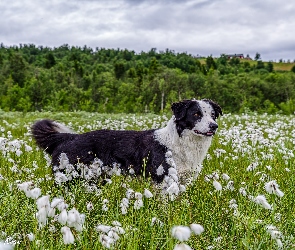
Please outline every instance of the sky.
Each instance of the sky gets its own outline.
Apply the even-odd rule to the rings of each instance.
[[[7,46],[23,44],[33,44],[37,46],[56,47],[66,44],[73,46],[85,46],[94,48],[116,48],[132,50],[138,53],[156,48],[158,52],[169,49],[178,53],[186,52],[195,56],[211,56],[218,57],[222,54],[236,54],[241,53],[254,58],[256,53],[260,53],[262,61],[276,61],[280,59],[294,61],[295,57],[295,1],[266,0],[147,0],[0,0],[0,42]]]

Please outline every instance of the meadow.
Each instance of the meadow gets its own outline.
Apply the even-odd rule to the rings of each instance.
[[[195,181],[187,181],[179,194],[174,196],[163,194],[148,177],[137,178],[120,175],[120,171],[112,171],[105,184],[76,180],[66,186],[56,184],[51,171],[50,157],[37,147],[30,134],[30,127],[36,119],[51,118],[63,123],[79,133],[97,129],[132,129],[139,130],[164,127],[170,115],[133,115],[119,114],[113,115],[82,112],[55,113],[47,112],[21,113],[0,111],[0,249],[128,249],[275,249],[295,249],[295,161],[294,156],[295,134],[295,117],[283,115],[251,114],[232,115],[227,113],[218,120],[219,128],[203,164],[203,169]]]

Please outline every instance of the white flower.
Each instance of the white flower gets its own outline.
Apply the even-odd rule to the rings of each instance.
[[[20,149],[17,149],[15,152],[18,157],[23,153]]]
[[[138,192],[135,192],[134,196],[136,200],[137,199],[142,199],[142,194]]]
[[[116,221],[113,221],[112,224],[113,226],[117,226],[121,227],[122,226],[120,222]]]
[[[120,237],[119,236],[115,231],[111,230],[112,231],[109,231],[107,235],[115,241],[117,241]]]
[[[50,225],[48,229],[50,233],[51,231],[52,233],[57,231],[56,230],[56,229],[54,225]]]
[[[59,159],[60,162],[59,169],[65,169],[69,163],[69,160],[66,154],[67,153],[61,153]]]
[[[49,209],[50,205],[49,198],[51,197],[48,195],[44,196],[43,196],[36,200],[38,201],[36,201],[37,207],[39,210],[44,207],[47,209]]]
[[[217,191],[221,191],[222,190],[222,186],[218,181],[214,180],[213,183],[213,185]]]
[[[39,226],[42,227],[42,226],[47,224],[47,214],[46,207],[42,207],[36,214],[36,217],[39,223]]]
[[[28,152],[32,151],[32,147],[30,147],[30,146],[25,144],[25,151]]]
[[[140,199],[139,199],[135,201],[134,204],[134,209],[138,209],[137,210],[141,208],[142,206],[143,208],[143,201]]]
[[[121,202],[122,206],[124,206],[128,207],[129,205],[129,200],[127,198],[123,198]]]
[[[269,230],[270,236],[271,234],[272,239],[277,239],[281,237],[282,235],[282,233],[280,231],[276,230],[271,230],[270,232]]]
[[[66,209],[65,209],[59,214],[58,218],[58,222],[63,225],[65,225],[67,223],[68,215]]]
[[[28,235],[27,233],[27,236],[30,241],[34,241],[35,237],[33,233],[29,233]],[[1,249],[1,248],[0,247],[0,249]]]
[[[62,200],[61,202],[56,205],[56,208],[61,212],[63,210],[68,208],[68,205]]]
[[[173,250],[193,250],[190,246],[184,243],[179,243],[181,244],[177,244],[174,248]]]
[[[248,166],[246,170],[248,171],[252,171],[257,168],[257,166],[260,164],[256,162],[257,163],[252,163]]]
[[[74,238],[74,237],[69,227],[65,226],[61,228],[61,232],[63,235],[64,244],[73,244],[75,239]]]
[[[270,234],[272,239],[276,240],[278,247],[281,248],[283,247],[283,243],[282,243],[281,239],[283,236],[282,234],[275,226],[271,225],[267,225],[266,228],[267,232]]]
[[[281,240],[280,239],[276,239],[277,244],[279,248],[282,248],[283,246],[283,244]]]
[[[176,169],[172,167],[171,166],[168,170],[168,174],[171,175],[177,175],[178,174]]]
[[[104,247],[109,248],[107,249],[111,248],[111,246],[115,243],[114,239],[106,235],[101,234],[99,237],[99,239],[101,243]]]
[[[148,189],[144,189],[144,196],[147,198],[152,198],[153,196],[153,195]]]
[[[89,211],[93,210],[94,206],[93,206],[92,202],[88,202],[86,207],[87,207],[88,212]]]
[[[185,185],[179,185],[179,188],[180,192],[185,192],[186,190],[186,189]]]
[[[125,234],[125,230],[120,226],[115,226],[110,229],[119,234]]]
[[[180,241],[186,241],[190,238],[191,232],[190,228],[186,226],[174,226],[172,229],[171,233],[172,237],[173,237],[179,240]]]
[[[204,230],[203,226],[199,224],[191,224],[190,227],[193,232],[197,235],[200,235]]]
[[[53,198],[52,202],[51,203],[51,207],[53,208],[57,207],[57,205],[63,202],[64,202],[64,200],[60,198],[55,198],[57,197]]]
[[[79,213],[75,208],[72,209],[68,211],[67,223],[69,227],[74,227],[78,232],[82,231],[82,225],[84,222],[84,215]]]
[[[102,210],[106,212],[107,210],[108,212],[108,207],[105,203],[104,205],[103,203]]]
[[[258,204],[259,204],[266,209],[267,209],[271,210],[272,208],[271,206],[267,201],[264,195],[259,195],[255,198],[255,202]]]
[[[235,199],[231,199],[229,203],[229,208],[233,209],[237,209],[238,207],[238,206]]]
[[[180,190],[179,189],[178,185],[176,184],[178,183],[173,182],[167,190],[167,192],[171,195],[176,194],[174,195],[178,195]]]
[[[128,210],[128,207],[124,206],[125,205],[121,205],[121,212],[123,215],[127,214]]]
[[[231,178],[226,174],[224,173],[223,172],[222,177],[223,179],[227,181]]]
[[[126,195],[127,199],[130,199],[134,197],[134,191],[133,190],[129,188],[129,189],[126,190]]]
[[[229,181],[226,186],[226,189],[232,191],[235,189],[234,186],[234,182],[233,181]]]
[[[164,171],[164,169],[162,165],[161,165],[157,168],[156,173],[158,176],[163,175]]]
[[[175,174],[171,174],[169,175],[171,179],[172,179],[176,182],[178,182],[178,176]]]
[[[68,179],[66,175],[60,172],[55,172],[54,177],[55,175],[55,180],[56,184],[60,185],[64,182],[68,181]]]
[[[267,183],[265,183],[265,189],[268,193],[273,194],[275,194],[279,196],[280,197],[281,197],[285,194],[279,189],[279,185],[276,182],[276,180],[272,180],[274,181],[271,181]]]
[[[25,192],[29,190],[33,185],[33,182],[29,181],[30,182],[26,182],[19,184],[17,184],[17,186],[19,189],[20,190]]]
[[[163,222],[158,219],[159,218],[153,217],[151,222],[151,226],[152,226],[157,223],[158,224],[161,226],[163,226]]]
[[[96,226],[96,230],[99,232],[107,233],[111,230],[111,226],[104,225],[100,224],[101,225]]]
[[[37,199],[41,194],[41,189],[39,188],[36,188],[26,191],[26,196],[29,198]]]
[[[247,194],[246,189],[243,187],[242,186],[239,190],[240,193],[244,196],[248,195]]]
[[[215,179],[213,180],[218,180],[219,179],[219,175],[218,172],[213,172],[211,176],[211,178]]]
[[[3,250],[13,250],[14,249],[14,245],[7,243],[1,242],[0,240],[0,249]]]

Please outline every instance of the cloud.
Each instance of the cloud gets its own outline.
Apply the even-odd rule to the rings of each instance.
[[[55,47],[66,43],[75,46],[82,46],[130,49],[138,52],[147,51],[154,47],[160,50],[170,49],[180,52],[186,51],[193,54],[210,55],[218,56],[222,53],[241,53],[253,55],[258,51],[264,60],[295,59],[294,37],[291,31],[295,29],[295,21],[293,17],[295,12],[295,3],[289,2],[283,4],[279,1],[233,0],[188,0],[181,1],[175,0],[114,0],[110,1],[102,0],[79,0],[74,1],[56,0],[51,1],[47,0],[42,1],[16,0],[12,1],[4,0],[0,2],[1,15],[0,20],[0,37],[5,45],[24,43],[32,43],[39,45]]]

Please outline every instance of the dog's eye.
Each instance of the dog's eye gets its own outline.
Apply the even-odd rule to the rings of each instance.
[[[200,118],[201,117],[201,113],[199,112],[197,112],[193,115],[196,117]]]
[[[214,120],[216,118],[215,113],[213,110],[211,113],[211,116]]]

